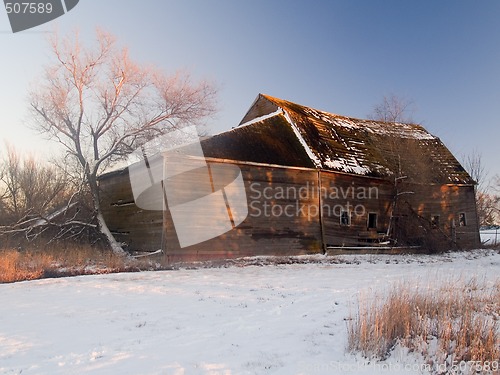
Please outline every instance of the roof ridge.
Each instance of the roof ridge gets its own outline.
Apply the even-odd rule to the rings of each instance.
[[[332,117],[344,119],[352,121],[360,121],[370,123],[383,124],[389,126],[399,125],[408,126],[414,126],[430,134],[422,125],[417,123],[403,122],[393,122],[373,119],[356,117],[343,115],[336,113],[330,112],[325,110],[319,109],[294,102],[269,95],[260,93],[259,95],[279,106],[282,103],[294,106],[300,107],[307,110],[312,110]]]

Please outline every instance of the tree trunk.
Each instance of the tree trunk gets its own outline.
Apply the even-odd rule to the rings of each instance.
[[[112,251],[117,255],[126,256],[127,254],[123,249],[121,245],[114,237],[107,225],[101,211],[99,195],[99,188],[97,182],[97,176],[91,175],[88,177],[92,198],[93,207],[96,213],[96,219],[97,217],[99,231],[105,236],[110,246]]]
[[[127,255],[126,253],[119,242],[118,243],[109,229],[105,221],[101,211],[100,210],[97,210],[97,215],[98,227],[101,233],[106,237],[113,252],[117,255],[123,256]]]

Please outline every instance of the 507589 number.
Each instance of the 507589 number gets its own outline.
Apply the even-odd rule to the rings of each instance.
[[[5,3],[5,7],[8,14],[14,13],[17,14],[34,14],[38,13],[39,14],[43,14],[52,13],[53,8],[51,3],[36,3],[25,2],[21,3]]]

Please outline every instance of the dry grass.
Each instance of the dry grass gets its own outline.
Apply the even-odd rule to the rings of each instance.
[[[45,270],[52,266],[53,261],[50,255],[27,253],[20,253],[19,251],[11,250],[2,250],[0,253],[0,282],[11,282],[41,278],[43,275]]]
[[[24,250],[0,249],[0,283],[5,283],[51,277],[72,276],[76,275],[132,271],[151,269],[152,265],[149,259],[137,260],[119,256],[106,249],[101,249],[83,245],[73,244],[69,245],[56,245],[49,247]]]
[[[375,297],[360,300],[358,310],[348,321],[348,350],[355,352],[361,352],[365,357],[385,359],[395,346],[399,344],[422,355],[428,363],[435,366],[439,363],[450,363],[464,361],[473,361],[481,364],[500,360],[500,279],[493,285],[473,279],[467,280],[461,279],[442,283],[440,287],[426,288],[406,284],[394,286],[384,298]]]

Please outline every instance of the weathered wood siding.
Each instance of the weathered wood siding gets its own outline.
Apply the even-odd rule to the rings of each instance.
[[[166,185],[167,189],[175,189],[174,200],[167,201],[166,210],[151,211],[140,209],[134,202],[127,169],[101,177],[100,181],[102,210],[109,227],[119,241],[124,242],[128,250],[145,251],[164,249],[165,262],[182,261],[262,255],[292,255],[320,253],[327,247],[376,245],[388,229],[394,202],[395,186],[388,180],[297,167],[285,167],[262,164],[212,159],[208,162],[209,168],[223,170],[225,166],[232,166],[221,181],[212,181],[205,170],[193,171],[184,174],[180,185]],[[426,185],[405,183],[398,187],[398,191],[412,193],[401,195],[397,201],[397,210],[391,223],[396,235],[403,234],[416,244],[426,245],[425,237],[436,236],[446,241],[455,241],[459,248],[472,248],[480,245],[473,185]],[[235,228],[217,237],[189,246],[181,247],[168,202],[174,205],[192,200],[192,191],[197,189],[200,196],[223,190],[234,177],[234,166],[238,167],[243,177],[249,215]],[[203,227],[220,225],[220,218],[227,217],[227,209],[205,203],[197,205],[195,211],[186,216],[188,221],[176,224],[189,229],[194,237]],[[342,211],[348,211],[349,223],[342,221]],[[432,219],[436,216],[440,217],[437,227],[432,226]],[[376,222],[370,224],[369,215],[376,215]],[[460,214],[465,215],[465,225],[461,225]]]
[[[319,222],[319,210],[315,210],[311,216],[307,208],[319,206],[319,199],[317,192],[318,171],[312,169],[279,167],[226,162],[237,166],[241,169],[247,197],[248,215],[244,221],[234,229],[217,237],[195,245],[181,248],[176,233],[170,210],[165,211],[164,219],[166,236],[165,253],[168,261],[226,258],[260,255],[293,255],[317,253],[322,252],[321,229]],[[216,222],[220,215],[225,218],[224,213],[218,213],[215,207],[204,205],[196,212],[196,222]],[[205,177],[193,174],[186,177],[192,179],[191,184],[196,185]],[[211,168],[225,163],[212,161],[208,163]],[[195,222],[191,228],[194,234],[197,229]]]
[[[394,190],[393,185],[381,179],[349,175],[325,171],[321,171],[322,209],[324,233],[324,241],[327,246],[360,246],[374,244],[387,232],[392,208],[393,194]],[[368,222],[369,214],[376,214],[376,224],[371,229]],[[348,218],[348,223],[342,222],[341,211],[347,212]]]
[[[124,243],[127,250],[142,251],[154,251],[160,249],[162,245],[163,217],[163,211],[154,211],[144,210],[140,208],[135,204],[130,182],[128,170],[126,169],[101,177],[99,181],[101,204],[101,208],[105,219],[108,226],[118,241]]]
[[[455,242],[458,248],[468,249],[480,246],[479,229],[474,192],[474,186],[470,185],[436,184],[437,185],[426,184],[407,184],[401,189],[415,193],[402,196],[401,201],[401,207],[406,201],[410,204],[413,210],[422,220],[422,227],[430,227],[431,232],[438,232]],[[432,226],[432,217],[439,217],[437,226]],[[465,223],[461,224],[460,215],[465,214]]]

